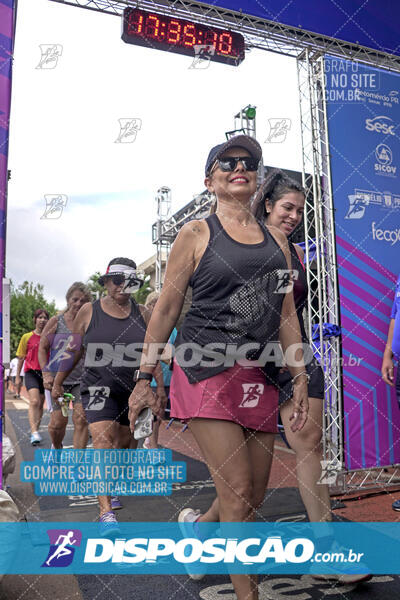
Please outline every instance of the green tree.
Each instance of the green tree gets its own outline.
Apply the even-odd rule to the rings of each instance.
[[[136,292],[132,295],[138,304],[145,304],[146,299],[149,294],[151,293],[152,289],[150,286],[150,275],[147,275],[144,280],[144,283],[142,287]]]
[[[95,297],[98,298],[103,294],[104,294],[104,289],[98,282],[99,278],[101,277],[101,273],[97,271],[92,275],[88,279],[86,284]]]
[[[14,287],[11,281],[10,314],[10,345],[11,359],[15,356],[20,339],[23,334],[33,330],[34,328],[33,316],[36,309],[42,308],[48,311],[50,317],[56,315],[57,309],[54,300],[50,302],[45,299],[44,292],[44,287],[40,284],[34,284],[25,280],[19,287]]]

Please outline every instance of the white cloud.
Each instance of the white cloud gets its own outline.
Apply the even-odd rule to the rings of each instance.
[[[233,129],[233,115],[249,103],[257,105],[257,137],[263,146],[264,163],[294,169],[301,169],[300,136],[295,60],[253,49],[238,68],[214,63],[204,70],[189,69],[190,57],[128,45],[120,40],[120,18],[42,0],[19,0],[13,84],[9,167],[12,171],[8,200],[9,214],[7,252],[8,275],[19,281],[26,279],[44,283],[47,295],[61,298],[72,280],[83,278],[104,267],[110,258],[120,255],[132,256],[138,263],[155,252],[151,242],[151,225],[156,219],[155,193],[161,185],[172,188],[173,211],[179,209],[203,189],[204,165],[209,148],[224,139],[224,132]],[[48,222],[39,219],[44,209],[44,194],[67,194],[69,203],[59,221]],[[285,144],[265,144],[270,117],[284,117],[292,119],[292,126]],[[133,144],[115,144],[119,131],[118,118],[141,118],[142,126]],[[63,51],[55,70],[36,69],[40,57],[39,44],[62,44]]]

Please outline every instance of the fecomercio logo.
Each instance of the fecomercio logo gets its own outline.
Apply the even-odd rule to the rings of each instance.
[[[365,126],[367,130],[373,132],[378,133],[382,133],[385,135],[395,135],[394,129],[395,125],[391,118],[383,115],[374,117],[373,119],[365,119]]]
[[[400,228],[396,229],[386,229],[384,230],[380,228],[375,227],[376,223],[372,221],[372,234],[373,240],[383,241],[388,242],[393,246],[395,244],[400,241]]]
[[[54,529],[47,531],[50,543],[50,547],[45,561],[42,565],[42,567],[49,567],[56,568],[69,566],[72,562],[75,552],[75,548],[80,546],[82,538],[82,534],[80,530],[72,529]]]

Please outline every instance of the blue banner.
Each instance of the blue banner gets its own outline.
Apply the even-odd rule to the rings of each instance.
[[[179,524],[150,522],[142,523],[120,523],[118,532],[104,538],[97,523],[35,523],[0,523],[0,573],[28,574],[83,573],[93,574],[108,573],[160,574],[207,573],[221,574],[230,573],[291,574],[312,573],[400,573],[398,554],[400,538],[400,523],[219,523]]]
[[[393,54],[400,55],[399,35],[400,9],[400,3],[392,0],[370,0],[363,2],[359,0],[340,0],[320,2],[313,0],[291,0],[287,2],[280,0],[226,0],[216,0],[211,5],[232,10],[320,34]]]
[[[400,412],[395,390],[384,383],[381,376],[381,365],[387,338],[396,281],[400,272],[400,75],[328,57],[325,62],[329,146],[332,181],[338,266],[343,363],[344,425],[345,457],[347,469],[359,469],[400,463]]]

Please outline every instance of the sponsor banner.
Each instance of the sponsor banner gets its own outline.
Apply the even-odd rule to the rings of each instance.
[[[399,3],[392,0],[369,0],[365,3],[358,0],[347,0],[341,3],[336,1],[328,2],[317,2],[313,0],[291,0],[287,3],[280,0],[221,0],[214,0],[208,3],[214,7],[221,7],[241,13],[251,15],[304,30],[325,35],[331,38],[342,40],[386,52],[399,55],[400,51],[398,31],[398,25],[400,18],[400,8]]]
[[[5,250],[7,191],[7,171],[9,126],[11,94],[11,84],[14,19],[14,0],[0,0],[0,282],[2,282],[5,272]],[[3,308],[2,287],[0,284],[0,339],[3,335],[2,328],[2,316]],[[0,488],[2,479],[2,436],[0,431]],[[0,413],[2,413],[3,399],[3,386],[1,386],[0,393]],[[0,362],[2,365],[2,342],[0,342]]]
[[[90,574],[111,573],[159,574],[210,573],[216,574],[235,573],[285,574],[322,573],[400,573],[400,565],[397,552],[400,539],[400,523],[213,523],[185,524],[149,522],[119,523],[119,530],[105,537],[99,524],[78,522],[26,523],[0,523],[0,535],[4,551],[0,553],[0,572],[14,574],[86,573]]]
[[[345,460],[347,469],[358,469],[400,463],[400,413],[395,391],[384,383],[381,377],[381,363],[387,337],[396,281],[400,271],[400,128],[399,75],[363,66],[366,86],[358,88],[358,101],[331,102],[328,95],[343,83],[345,95],[352,86],[351,78],[332,78],[331,74],[336,72],[351,73],[355,66],[348,61],[326,58],[327,110],[338,264],[343,357],[356,356],[357,362],[344,361],[343,374]],[[379,89],[372,90],[371,82],[379,82]]]
[[[34,483],[35,494],[39,496],[92,495],[126,496],[131,495],[171,495],[174,484],[186,481],[186,463],[172,461],[172,451],[167,449],[157,450],[122,450],[114,449],[102,450],[98,449],[76,450],[42,450],[35,450],[35,461],[21,462],[20,469],[21,481]]]

